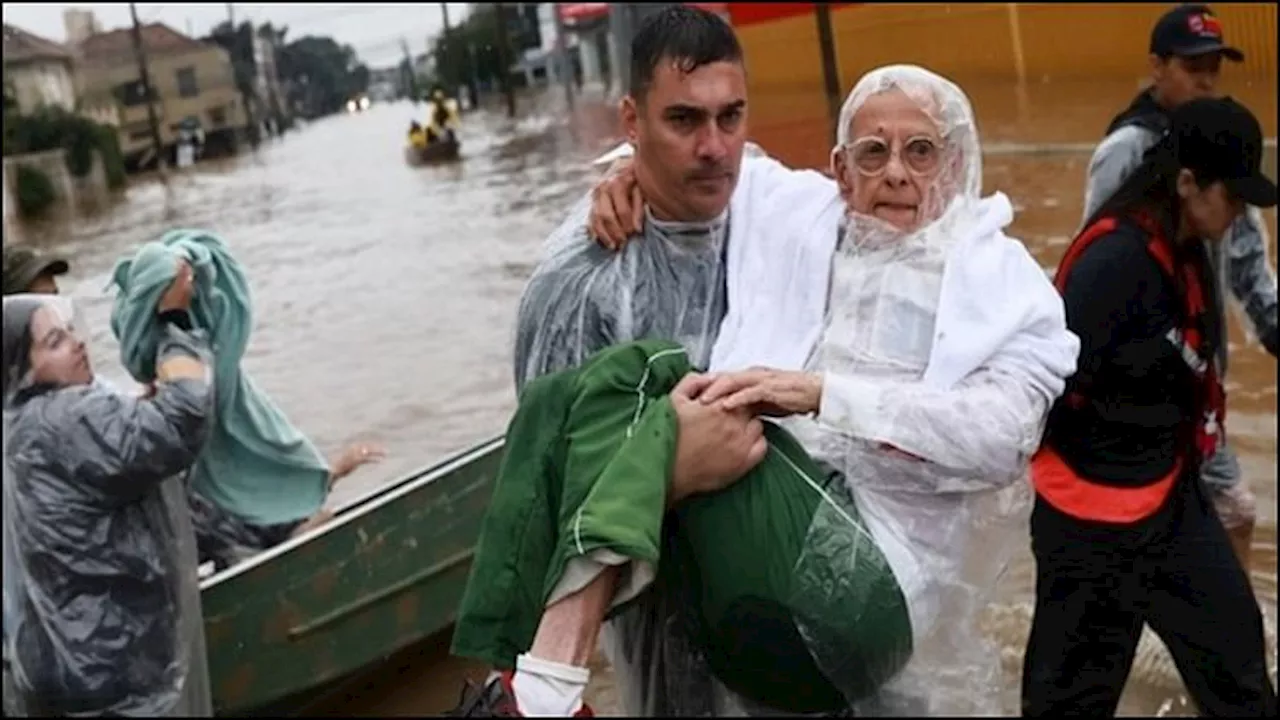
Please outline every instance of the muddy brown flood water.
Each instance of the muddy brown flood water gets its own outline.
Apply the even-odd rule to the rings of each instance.
[[[467,116],[460,165],[409,169],[401,158],[401,138],[413,111],[408,104],[375,106],[365,114],[330,117],[230,162],[207,163],[173,178],[168,188],[147,179],[133,185],[125,199],[102,213],[22,229],[23,239],[69,254],[74,269],[63,290],[81,301],[92,335],[92,355],[100,373],[124,381],[108,326],[110,296],[104,291],[115,259],[172,226],[203,227],[223,235],[251,275],[257,320],[245,367],[326,453],[354,439],[373,439],[386,444],[390,455],[382,464],[360,471],[340,485],[336,503],[501,431],[514,405],[509,352],[516,304],[543,237],[595,176],[586,161],[616,142],[612,110],[584,101],[573,115],[564,112],[553,95],[520,100],[524,116],[515,122],[488,110]],[[1095,142],[1110,117],[1135,92],[1133,84],[1035,87],[1022,94],[1009,87],[962,83],[974,100],[987,146],[986,189],[1006,191],[1019,210],[1012,234],[1023,239],[1046,269],[1055,266],[1079,220],[1087,154],[1030,152],[1008,144]],[[1269,645],[1273,650],[1276,603],[1276,365],[1242,330],[1237,314],[1231,329],[1231,433],[1260,508],[1252,577],[1267,619]],[[422,715],[441,711],[455,704],[462,677],[482,678],[484,669],[447,658],[447,637],[437,637],[402,652],[306,713],[340,715]],[[1025,551],[1004,579],[987,624],[1006,654],[1009,712],[1017,712],[1016,686],[1029,615],[1033,566]],[[1177,676],[1159,669],[1135,672],[1121,706],[1122,715],[1188,714],[1190,709]],[[756,129],[767,149],[795,164],[824,163],[829,134],[821,120],[802,119],[786,126]],[[1269,137],[1277,132],[1274,84],[1230,88],[1257,112]],[[600,712],[616,711],[611,673],[598,663],[588,698]],[[1275,212],[1267,212],[1274,258]],[[786,101],[779,98],[752,98],[753,103]]]

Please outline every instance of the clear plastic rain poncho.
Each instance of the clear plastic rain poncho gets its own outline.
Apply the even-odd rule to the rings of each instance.
[[[976,625],[1013,553],[1027,542],[1026,527],[1032,500],[1026,466],[1039,443],[1047,411],[1073,370],[1077,346],[1047,279],[1028,257],[1019,265],[1028,285],[1025,307],[1043,306],[1046,323],[1017,325],[1019,306],[1008,311],[1020,330],[993,344],[986,358],[972,363],[954,382],[934,382],[943,332],[963,327],[939,328],[939,302],[974,302],[942,293],[948,264],[965,264],[968,245],[953,253],[957,245],[997,233],[1010,216],[1004,197],[981,198],[981,150],[973,113],[965,94],[951,82],[915,66],[891,66],[868,73],[853,90],[841,110],[837,149],[854,168],[853,147],[863,138],[851,137],[858,113],[871,98],[890,92],[903,94],[935,122],[941,149],[937,172],[922,189],[921,228],[908,233],[850,208],[832,265],[826,325],[806,368],[825,373],[823,408],[817,418],[792,418],[785,422],[813,457],[842,472],[863,516],[908,597],[915,647],[909,664],[874,697],[853,703],[856,715],[971,715],[1004,714],[999,651]],[[820,636],[806,635],[819,666],[840,660],[839,648],[825,647]],[[992,283],[1010,281],[992,270]]]
[[[617,253],[600,247],[588,237],[587,225],[590,197],[578,203],[544,246],[543,260],[529,281],[519,306],[515,354],[515,377],[518,388],[531,378],[578,365],[597,350],[626,341],[650,338],[665,339],[682,343],[695,365],[706,367],[725,308],[724,251],[728,227],[727,216],[710,223],[661,222],[647,214],[642,237]]]
[[[31,360],[32,344],[77,343],[71,303],[53,296],[15,295],[3,298],[4,386],[3,542],[4,632],[6,676],[5,714],[36,716],[212,716],[193,532],[180,477],[200,448],[211,403],[209,384],[195,379],[160,383],[153,399],[141,400],[90,384],[60,386],[36,381]],[[177,354],[203,358],[208,349],[203,340],[174,328],[158,349],[158,360]],[[43,332],[33,338],[34,318]]]

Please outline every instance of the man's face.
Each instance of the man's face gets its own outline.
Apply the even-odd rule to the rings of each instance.
[[[943,182],[942,174],[956,159],[947,157],[947,147],[936,123],[919,103],[900,90],[894,89],[871,96],[854,114],[851,123],[848,145],[834,153],[832,169],[849,210],[857,214],[875,217],[904,232],[909,232],[937,219],[936,215],[945,207],[936,193],[957,191],[955,182]]]
[[[643,98],[625,97],[621,109],[624,128],[636,151],[635,171],[647,199],[660,219],[694,222],[712,220],[727,208],[737,179],[746,137],[747,119],[745,70],[739,62],[716,62],[698,67],[690,73],[683,73],[675,61],[663,57],[655,72],[653,81]]]
[[[1197,56],[1183,57],[1173,56],[1163,59],[1155,55],[1151,56],[1152,83],[1158,101],[1166,107],[1172,109],[1192,100],[1212,97],[1216,97],[1222,62],[1222,55],[1218,51]]]
[[[59,294],[59,289],[55,277],[52,273],[41,273],[28,287],[26,292],[37,294],[46,294],[55,295]]]

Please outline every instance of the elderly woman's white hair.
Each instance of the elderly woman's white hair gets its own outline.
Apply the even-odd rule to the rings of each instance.
[[[943,142],[942,171],[929,192],[940,204],[926,211],[935,222],[955,206],[958,199],[962,204],[979,199],[982,182],[981,150],[972,106],[967,96],[955,83],[922,67],[911,65],[891,65],[873,70],[862,77],[849,94],[842,107],[838,121],[837,142],[832,151],[832,169],[836,172],[835,159],[837,154],[847,150],[858,138],[851,137],[855,116],[872,97],[894,90],[900,91],[916,103],[935,124]]]

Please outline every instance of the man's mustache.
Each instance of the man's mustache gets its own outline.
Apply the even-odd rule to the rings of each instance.
[[[728,166],[716,164],[717,165],[699,169],[689,173],[685,180],[694,181],[716,180],[732,176],[732,171]]]

